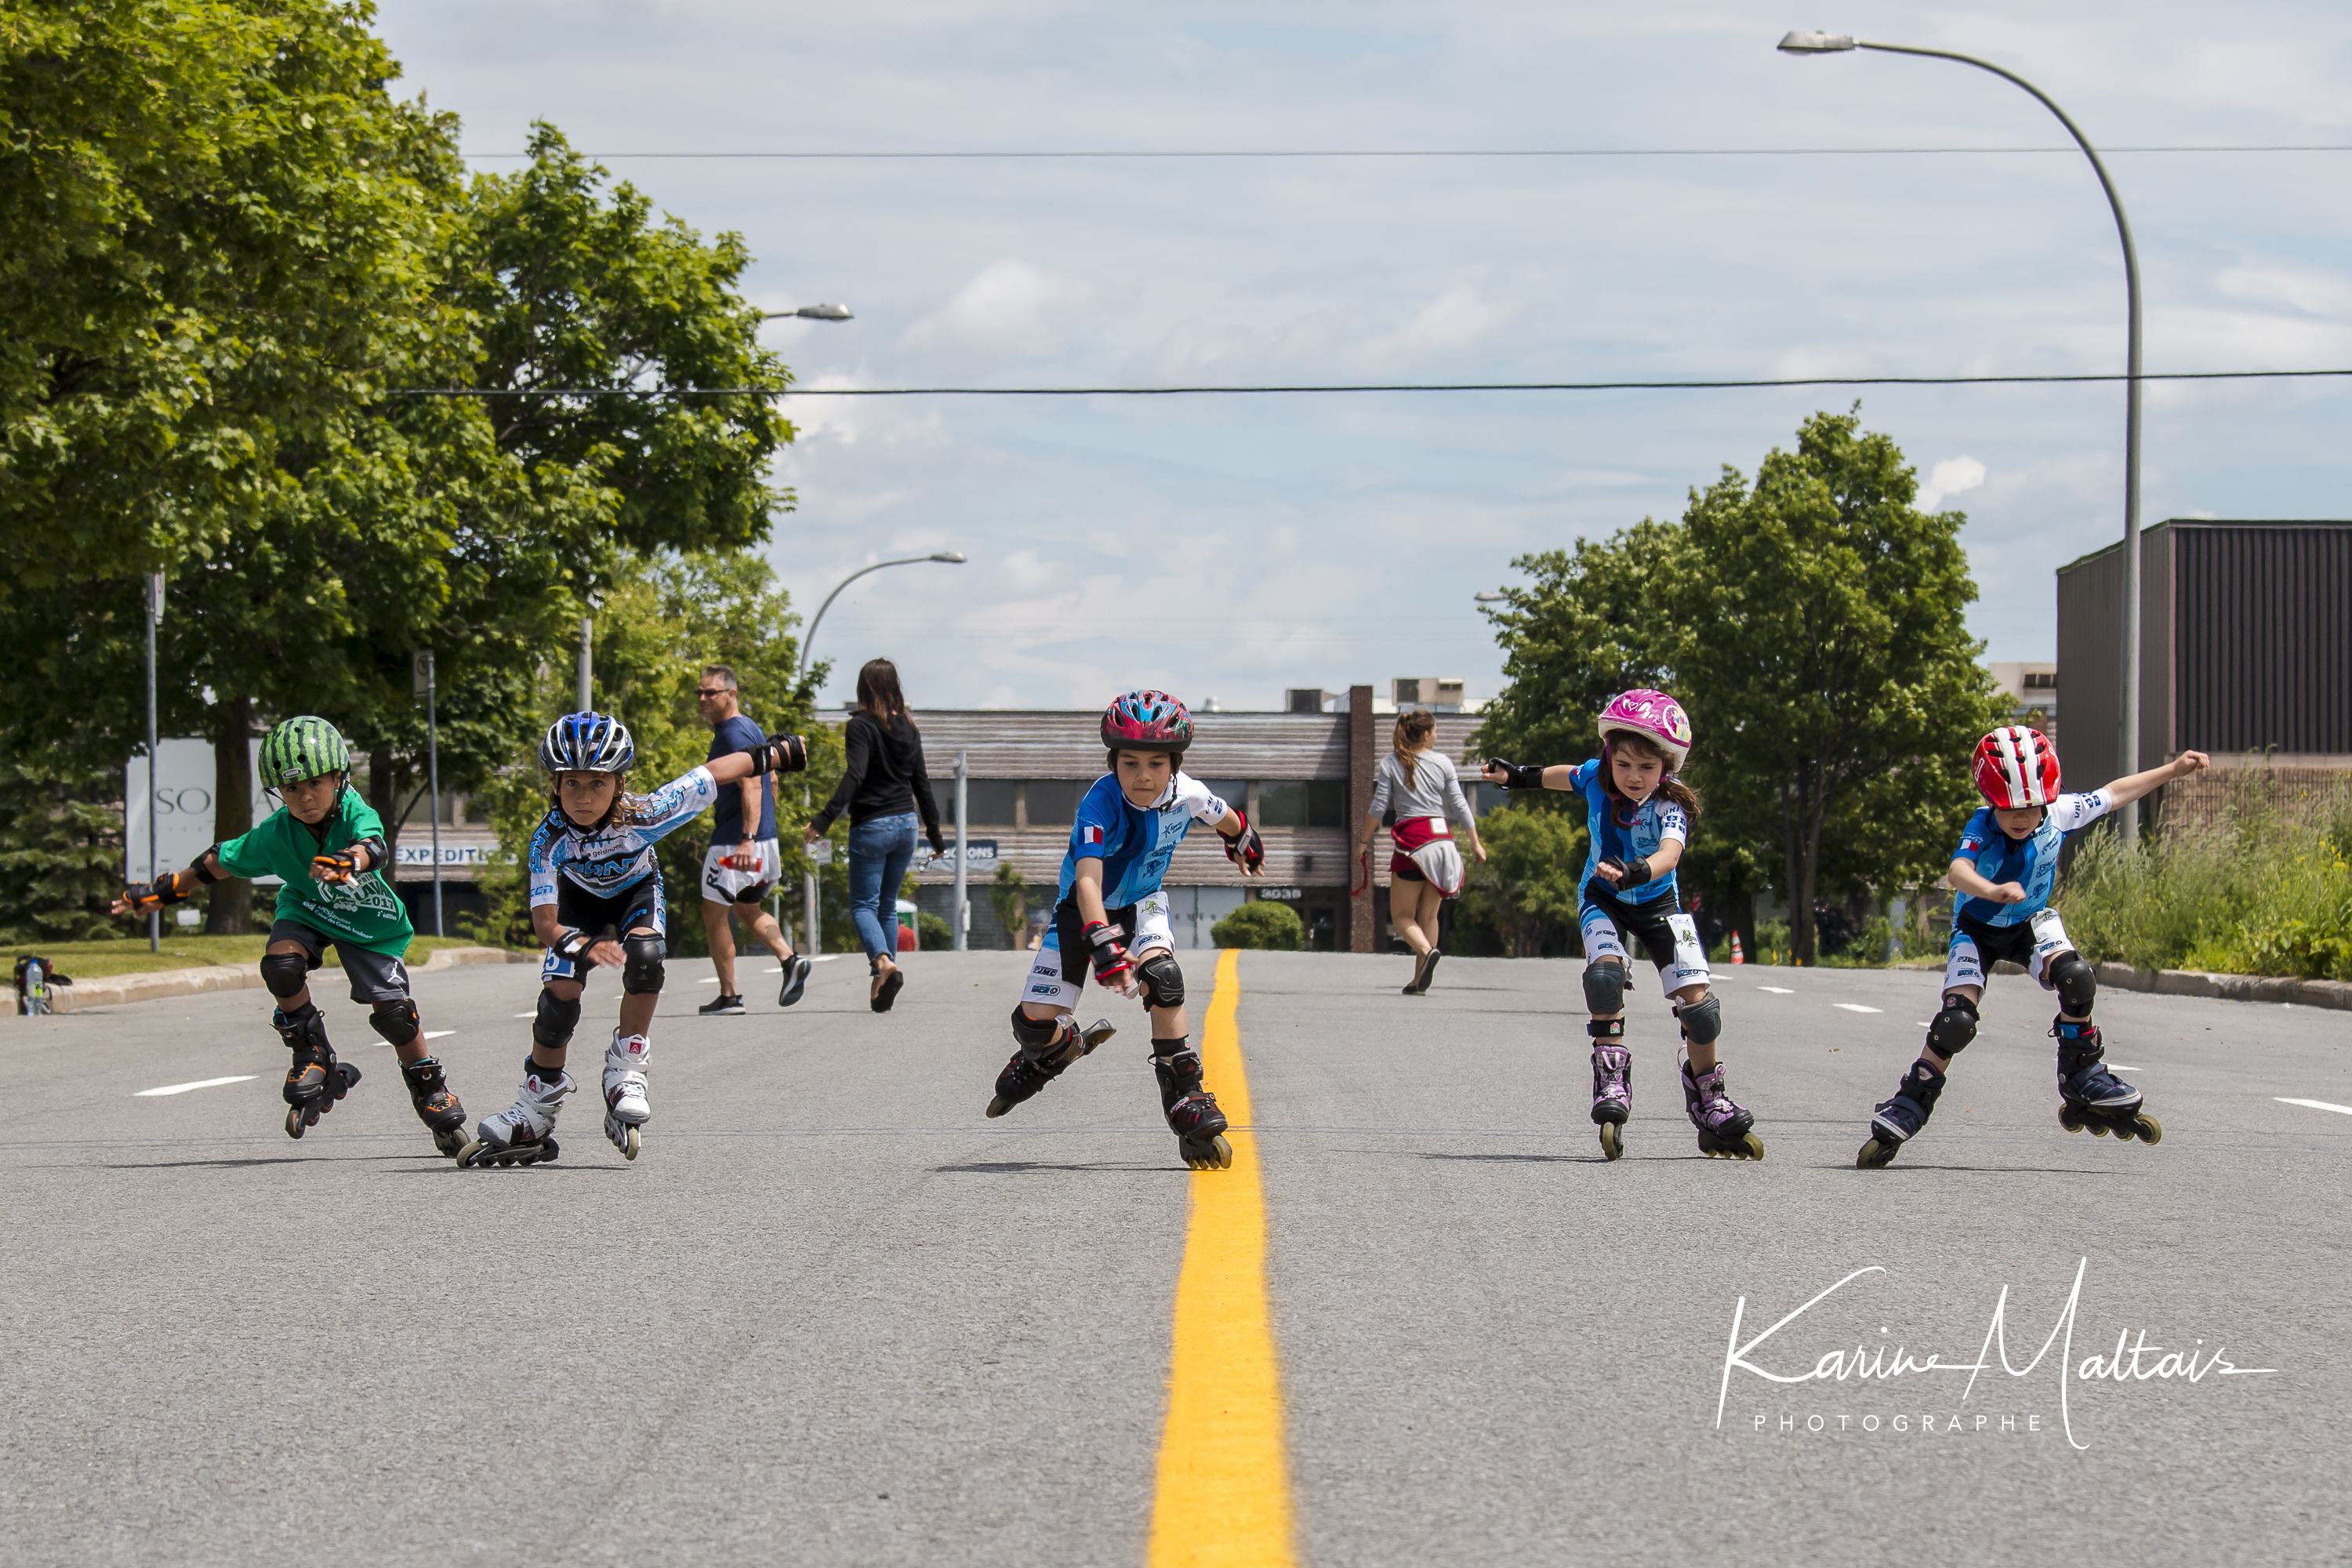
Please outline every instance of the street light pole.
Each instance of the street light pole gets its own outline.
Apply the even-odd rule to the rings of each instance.
[[[1872,42],[1835,34],[1793,30],[1776,46],[1783,52],[1803,56],[1863,49],[1952,60],[1994,74],[2022,89],[2051,111],[2084,152],[2110,204],[2122,246],[2126,280],[2128,331],[2126,379],[2122,705],[2121,726],[2122,773],[2140,768],[2140,456],[2142,413],[2142,304],[2136,244],[2119,193],[2096,149],[2078,125],[2048,94],[2017,73],[1987,60],[1954,51]],[[2137,842],[2138,809],[2137,804],[2121,814],[2120,831],[2126,846]]]
[[[164,605],[166,577],[163,572],[155,572],[147,579],[146,631],[146,679],[148,765],[148,812],[149,845],[147,879],[152,885],[158,874],[157,752],[158,748],[157,650],[158,629]],[[160,951],[160,910],[153,910],[149,916],[151,952]]]
[[[870,564],[844,578],[827,595],[802,637],[796,669],[796,679],[805,676],[810,647],[824,616],[842,592],[859,578],[888,567],[931,563],[964,564],[969,559],[962,552],[944,551],[919,557],[899,558]],[[815,944],[818,931],[819,905],[817,879],[813,869],[803,873],[804,951]],[[803,810],[810,805],[810,793],[804,781],[803,787]],[[841,308],[819,306],[809,309],[818,310]],[[845,309],[841,317],[819,319],[847,319]],[[895,900],[896,889],[887,889],[888,894]]]

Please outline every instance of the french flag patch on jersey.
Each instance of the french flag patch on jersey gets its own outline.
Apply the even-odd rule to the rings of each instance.
[[[1088,845],[1100,846],[1104,841],[1104,830],[1100,826],[1088,825],[1082,827],[1080,831],[1080,842]]]

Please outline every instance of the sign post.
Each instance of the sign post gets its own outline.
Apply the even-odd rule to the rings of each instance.
[[[428,773],[432,828],[431,835],[433,856],[432,879],[434,904],[434,933],[436,938],[444,936],[441,849],[439,837],[440,816],[437,779],[437,710],[435,658],[430,648],[413,655],[413,689],[425,699],[428,717]]]
[[[156,846],[156,756],[158,745],[157,689],[157,630],[164,609],[165,574],[158,571],[148,575],[145,612],[148,777],[148,850],[147,880],[152,883],[159,873]],[[160,951],[160,910],[151,910],[149,918],[151,952]]]
[[[955,852],[953,891],[954,915],[954,952],[968,952],[969,916],[967,834],[968,773],[966,751],[960,749],[956,754],[954,773]]]

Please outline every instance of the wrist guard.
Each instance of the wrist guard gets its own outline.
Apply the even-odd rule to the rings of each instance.
[[[356,851],[360,847],[356,845],[342,850],[320,854],[314,857],[312,863],[314,874],[319,879],[334,883],[350,883],[360,872],[359,858]]]
[[[787,735],[774,738],[742,753],[751,760],[752,775],[802,772],[807,767],[807,744],[804,737]]]
[[[1259,835],[1238,808],[1231,808],[1242,826],[1239,833],[1230,836],[1219,835],[1223,840],[1224,853],[1232,863],[1248,872],[1256,873],[1262,869],[1265,857],[1263,844]]]
[[[1638,857],[1622,862],[1604,861],[1603,864],[1617,864],[1622,874],[1619,885],[1621,889],[1630,889],[1646,885],[1655,878],[1648,859]]]
[[[562,928],[548,950],[560,959],[577,964],[583,961],[594,943],[594,939],[586,933],[572,928]]]
[[[1082,929],[1082,939],[1087,943],[1094,973],[1099,983],[1109,986],[1131,969],[1131,961],[1119,938],[1118,930],[1103,921],[1089,921]]]
[[[1514,790],[1524,789],[1539,790],[1544,787],[1543,777],[1544,768],[1540,765],[1519,765],[1500,758],[1487,758],[1486,767],[1502,769],[1507,775],[1499,787]]]
[[[152,883],[134,883],[124,887],[121,897],[133,912],[150,912],[163,906],[180,902],[189,898],[203,879],[194,869],[184,869],[166,874]]]

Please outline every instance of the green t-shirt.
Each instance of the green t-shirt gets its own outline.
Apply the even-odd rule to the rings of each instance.
[[[346,847],[364,838],[384,837],[380,816],[354,790],[344,789],[334,812],[315,826],[304,824],[283,807],[246,835],[218,846],[215,855],[223,870],[245,879],[272,874],[283,879],[275,909],[275,919],[299,922],[331,938],[393,957],[403,956],[415,935],[406,910],[387,881],[373,867],[348,883],[321,882],[310,876],[315,856]]]

